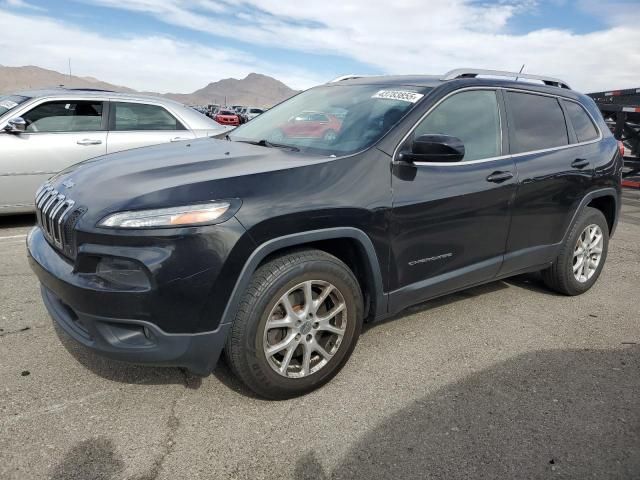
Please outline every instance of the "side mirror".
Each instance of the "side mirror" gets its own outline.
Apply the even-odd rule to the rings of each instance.
[[[402,152],[400,160],[411,162],[459,162],[464,158],[465,152],[465,148],[463,143],[459,138],[446,135],[431,134],[427,135],[422,135],[414,139],[411,145],[411,150],[408,152]]]
[[[9,120],[7,124],[4,128],[5,132],[17,134],[24,133],[27,127],[26,121],[21,117],[16,117]]]

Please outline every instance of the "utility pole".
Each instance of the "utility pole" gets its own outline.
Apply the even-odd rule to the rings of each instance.
[[[71,58],[69,58],[68,61],[69,80],[69,87],[71,87],[72,80],[71,65]]]

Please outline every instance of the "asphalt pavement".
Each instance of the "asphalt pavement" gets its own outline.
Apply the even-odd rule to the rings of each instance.
[[[640,478],[640,192],[625,191],[621,220],[600,280],[589,293],[571,299],[546,290],[536,275],[527,275],[474,288],[414,307],[392,320],[366,328],[348,365],[329,385],[302,398],[278,402],[259,400],[243,388],[222,363],[210,377],[197,378],[179,369],[139,367],[106,360],[85,351],[54,328],[42,304],[36,279],[27,264],[24,242],[34,217],[0,218],[0,479],[308,479],[617,478]]]

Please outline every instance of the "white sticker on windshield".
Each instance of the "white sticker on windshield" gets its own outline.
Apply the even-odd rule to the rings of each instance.
[[[415,103],[425,95],[410,91],[392,90],[381,90],[372,96],[372,98],[388,99],[404,101],[412,103]]]
[[[7,109],[11,109],[17,106],[18,104],[12,101],[8,100],[3,100],[5,101],[0,102],[0,107],[6,108]]]

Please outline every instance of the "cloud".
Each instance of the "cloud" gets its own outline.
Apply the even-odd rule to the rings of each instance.
[[[2,2],[0,2],[0,6],[8,7],[9,8],[24,9],[38,11],[47,11],[44,8],[27,3],[25,0],[5,0]]]
[[[264,73],[283,80],[295,88],[308,87],[323,81],[307,71],[274,65],[241,51],[229,49],[219,49],[164,36],[146,36],[130,35],[114,38],[103,36],[87,30],[40,16],[25,16],[0,10],[0,63],[8,66],[35,65],[63,72],[67,71],[68,59],[72,58],[73,74],[95,77],[108,82],[141,90],[186,93],[199,89],[215,79],[230,77],[241,78],[252,72]],[[15,39],[24,37],[24,32],[29,32],[27,41],[21,43],[18,49],[15,45]]]
[[[298,89],[328,80],[324,76],[309,70],[322,59],[321,54],[337,55],[365,66],[365,72],[337,72],[330,63],[322,65],[323,72],[348,73],[414,73],[437,74],[459,67],[517,70],[526,63],[525,71],[563,78],[578,90],[589,91],[637,86],[640,76],[640,52],[627,46],[640,44],[640,30],[636,26],[632,1],[612,0],[618,11],[628,11],[629,15],[607,14],[608,28],[589,33],[576,33],[569,30],[543,29],[515,35],[508,26],[516,16],[529,14],[537,8],[537,0],[500,0],[496,3],[473,0],[399,0],[385,4],[368,0],[343,0],[328,7],[326,0],[306,0],[302,2],[285,2],[279,0],[104,0],[80,0],[84,3],[132,11],[178,27],[211,35],[211,45],[158,34],[151,36],[134,33],[122,33],[106,36],[44,16],[37,16],[0,11],[0,63],[15,65],[30,63],[58,70],[66,70],[67,58],[72,58],[75,73],[97,77],[110,82],[147,90],[189,92],[219,78],[244,76],[253,71],[271,75]],[[306,53],[299,64],[276,64],[250,53],[255,46]],[[214,47],[215,38],[226,37],[243,46],[235,49]],[[7,39],[21,38],[26,30],[30,38],[17,49]],[[595,0],[580,0],[578,8],[587,11],[595,5]],[[600,8],[610,11],[607,2],[598,1]],[[23,4],[22,0],[6,0]]]
[[[235,39],[242,39],[249,44],[290,49],[314,54],[321,53],[340,55],[370,65],[372,70],[390,73],[440,73],[460,66],[516,70],[524,63],[528,72],[562,77],[583,91],[636,85],[640,76],[640,58],[636,48],[620,48],[620,44],[632,45],[640,43],[640,30],[628,15],[609,15],[611,26],[601,31],[579,34],[567,30],[543,29],[520,35],[511,33],[507,29],[510,19],[536,9],[536,0],[516,1],[503,0],[493,4],[468,0],[400,0],[384,4],[367,0],[344,0],[331,6],[324,0],[307,0],[303,2],[284,2],[280,0],[246,0],[234,3],[223,0],[192,1],[182,0],[84,0],[85,2],[146,13],[161,21],[182,27]],[[615,1],[611,5],[629,7],[635,2]],[[599,9],[609,9],[608,2],[598,1]],[[584,10],[594,0],[582,0]]]

